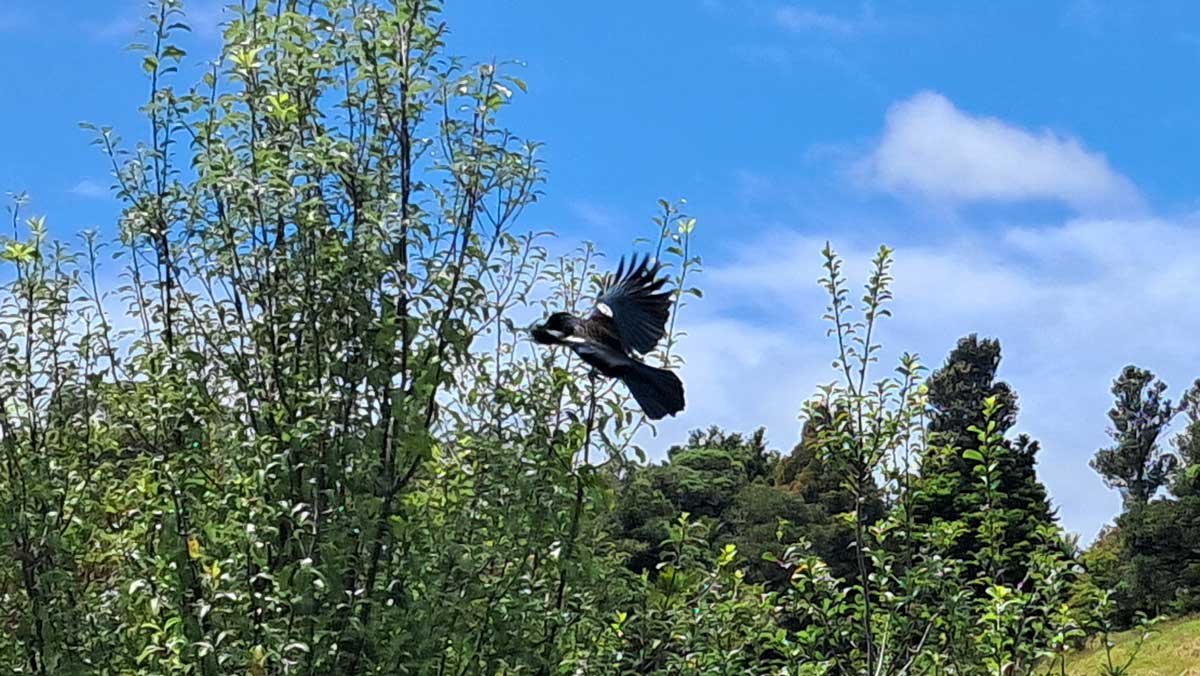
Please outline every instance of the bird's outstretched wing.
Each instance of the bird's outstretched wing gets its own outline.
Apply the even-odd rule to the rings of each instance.
[[[615,273],[606,276],[596,307],[590,319],[597,321],[612,321],[624,345],[631,350],[643,354],[652,350],[665,333],[671,301],[672,292],[661,290],[667,282],[667,277],[656,278],[661,268],[660,263],[651,264],[649,254],[639,262],[635,256],[627,269],[623,257]]]

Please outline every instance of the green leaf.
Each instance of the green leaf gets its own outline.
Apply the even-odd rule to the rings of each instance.
[[[0,254],[0,258],[16,263],[27,263],[37,259],[39,257],[39,253],[37,249],[31,245],[14,242],[7,244],[5,250]]]

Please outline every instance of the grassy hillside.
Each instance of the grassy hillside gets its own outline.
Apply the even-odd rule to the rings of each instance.
[[[1200,617],[1161,623],[1145,642],[1139,655],[1128,676],[1200,676]],[[1105,654],[1101,646],[1097,644],[1069,658],[1067,665],[1067,673],[1073,676],[1088,676],[1104,674]],[[1115,635],[1114,662],[1120,664],[1137,643],[1136,631]]]

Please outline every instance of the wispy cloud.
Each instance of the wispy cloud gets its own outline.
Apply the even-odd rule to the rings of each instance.
[[[768,9],[762,8],[775,26],[785,31],[798,35],[837,37],[841,38],[879,33],[885,29],[891,30],[897,27],[895,20],[890,19],[885,22],[875,9],[872,3],[864,1],[854,10],[846,11],[852,3],[840,3],[838,12],[819,11],[799,3],[783,3]],[[750,3],[749,6],[758,11],[764,3]]]
[[[70,194],[89,199],[101,199],[109,196],[109,191],[104,185],[97,181],[90,179],[83,179],[70,188]]]
[[[774,13],[774,19],[777,25],[791,32],[803,33],[812,31],[840,34],[849,34],[855,32],[859,27],[855,20],[844,18],[836,15],[819,12],[811,9],[791,5],[778,7]]]
[[[620,219],[611,209],[600,204],[586,200],[573,200],[568,205],[569,210],[581,223],[591,228],[606,229],[611,228],[620,224]]]
[[[961,110],[940,93],[923,92],[896,104],[889,110],[881,141],[861,167],[863,175],[872,186],[894,193],[912,195],[951,206],[976,202],[1056,201],[1086,213],[1136,210],[1141,204],[1140,195],[1131,181],[1114,170],[1103,155],[1087,149],[1078,139],[1048,130],[1030,131],[996,118],[971,115]]]

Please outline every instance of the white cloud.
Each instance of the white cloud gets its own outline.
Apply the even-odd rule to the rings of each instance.
[[[857,27],[854,21],[836,16],[815,11],[810,9],[793,6],[783,6],[776,9],[774,16],[775,22],[781,27],[789,31],[798,33],[809,32],[822,32],[840,34],[847,34],[855,32]]]
[[[1119,510],[1119,499],[1087,465],[1096,449],[1107,444],[1108,387],[1123,365],[1133,362],[1156,371],[1177,395],[1200,374],[1194,355],[1200,315],[1186,311],[1191,291],[1200,286],[1200,268],[1194,264],[1194,252],[1200,250],[1200,222],[1186,219],[1077,220],[1056,227],[980,233],[934,244],[900,246],[896,252],[895,317],[885,322],[880,338],[888,348],[875,372],[887,376],[900,351],[919,352],[928,366],[937,367],[959,337],[974,332],[999,338],[1005,351],[1001,374],[1020,394],[1019,428],[1043,442],[1039,470],[1067,527],[1089,538]],[[715,423],[743,431],[766,424],[772,444],[787,451],[798,437],[800,404],[835,375],[830,366],[835,347],[820,320],[826,301],[819,285],[822,239],[778,230],[751,243],[702,276],[706,299],[686,310],[679,323],[689,334],[678,351],[689,359],[683,371],[690,406],[681,417],[661,426],[667,439],[681,438],[687,429]],[[844,250],[847,274],[861,282],[874,249],[854,244]]]
[[[1047,130],[1032,132],[995,118],[974,116],[959,109],[951,101],[936,92],[923,92],[890,107],[881,142],[860,168],[867,181],[876,187],[897,194],[912,194],[938,204],[953,206],[977,202],[1055,201],[1086,213],[1129,213],[1137,210],[1142,201],[1133,183],[1115,171],[1103,155],[1087,149],[1075,138]]]
[[[72,194],[81,197],[92,199],[99,199],[109,196],[109,190],[103,185],[97,181],[90,179],[83,179],[74,185],[69,191]]]

